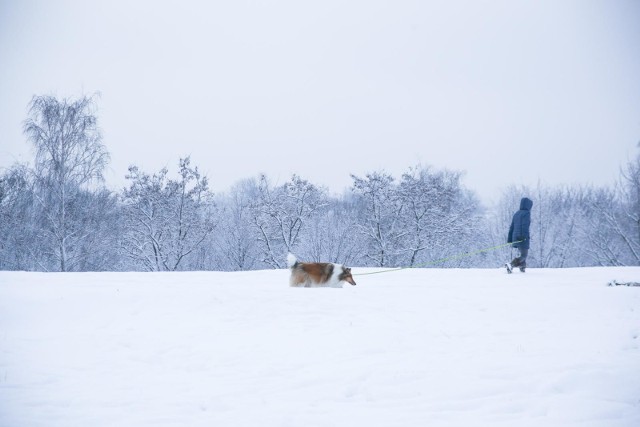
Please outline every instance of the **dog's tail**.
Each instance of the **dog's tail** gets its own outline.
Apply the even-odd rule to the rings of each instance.
[[[287,265],[289,269],[291,269],[295,267],[298,262],[296,257],[292,253],[288,253],[287,258]]]

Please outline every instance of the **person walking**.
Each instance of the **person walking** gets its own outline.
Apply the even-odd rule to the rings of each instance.
[[[508,273],[512,272],[514,267],[518,267],[524,274],[526,267],[526,261],[530,245],[530,234],[529,230],[531,221],[530,217],[533,204],[532,200],[524,196],[520,202],[520,208],[513,216],[508,235],[507,243],[512,243],[512,247],[519,249],[519,256],[513,259],[512,261],[505,264]]]

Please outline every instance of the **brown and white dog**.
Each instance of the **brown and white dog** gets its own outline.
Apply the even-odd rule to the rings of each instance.
[[[307,263],[299,262],[293,254],[289,253],[287,257],[287,265],[291,271],[290,286],[295,287],[337,287],[341,288],[343,282],[347,282],[355,286],[356,284],[351,273],[351,269],[339,264],[329,263]]]

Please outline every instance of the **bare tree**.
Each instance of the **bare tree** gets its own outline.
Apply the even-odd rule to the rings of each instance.
[[[60,271],[69,271],[77,268],[87,253],[82,251],[84,242],[95,233],[85,218],[92,213],[84,209],[77,209],[77,202],[80,194],[90,188],[92,184],[103,182],[103,171],[109,160],[109,155],[101,142],[102,137],[97,125],[94,98],[85,96],[76,100],[66,99],[60,100],[51,96],[35,96],[29,104],[29,116],[24,125],[24,131],[35,150],[35,173],[37,190],[35,194],[44,218],[40,227],[46,252],[55,264],[54,268]],[[50,265],[43,265],[47,270]]]

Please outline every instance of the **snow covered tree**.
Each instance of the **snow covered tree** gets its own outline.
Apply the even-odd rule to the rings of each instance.
[[[255,180],[245,180],[238,183],[231,188],[230,192],[220,199],[220,222],[210,244],[211,253],[216,253],[216,265],[218,269],[235,271],[250,270],[258,266],[257,261],[259,257],[256,237],[253,233],[251,210],[252,203],[258,199],[258,190]]]
[[[578,188],[564,187],[550,187],[540,183],[534,188],[513,188],[513,197],[527,195],[533,199],[534,203],[532,215],[533,219],[531,227],[532,243],[530,253],[531,259],[530,263],[542,268],[574,266],[580,263],[580,250],[579,239],[576,233],[580,225],[581,211],[580,207],[582,190]]]
[[[587,265],[610,266],[618,266],[625,265],[623,260],[625,251],[621,244],[619,230],[619,215],[621,208],[616,192],[610,188],[594,188],[585,190],[582,206],[582,217],[578,229],[578,233],[583,253],[588,257]]]
[[[120,265],[117,245],[121,230],[117,200],[117,196],[107,189],[90,190],[85,189],[77,192],[72,202],[68,207],[69,218],[73,218],[75,229],[84,230],[84,234],[81,239],[77,239],[75,247],[69,253],[68,264],[71,271],[105,271],[119,269]]]
[[[361,252],[360,242],[355,231],[356,227],[357,209],[352,197],[345,197],[341,199],[329,199],[326,207],[320,210],[311,225],[306,231],[304,240],[306,244],[302,254],[306,260],[317,262],[332,262],[352,265],[359,260]]]
[[[301,234],[313,219],[316,214],[326,203],[325,191],[296,175],[292,176],[291,180],[281,186],[272,188],[266,176],[262,174],[258,183],[258,196],[252,205],[252,222],[258,235],[259,248],[261,261],[272,268],[283,268],[286,264],[286,252],[295,252],[296,248],[299,243]]]
[[[580,247],[586,257],[581,265],[600,265],[604,266],[631,265],[640,265],[640,155],[635,160],[628,163],[621,171],[620,181],[615,187],[588,188],[583,191],[580,198],[580,206],[575,214],[579,218],[578,225]]]
[[[179,160],[179,179],[171,179],[167,177],[168,171],[165,167],[158,173],[152,175],[142,172],[137,166],[131,166],[126,177],[130,182],[130,186],[124,190],[122,198],[124,204],[125,224],[125,232],[121,245],[122,252],[131,260],[134,267],[150,271],[174,271],[180,269],[182,264],[202,243],[215,227],[210,212],[213,207],[206,177],[201,176],[198,169],[190,167],[190,157]]]
[[[35,150],[35,195],[42,219],[38,225],[42,248],[47,257],[42,262],[42,268],[63,271],[74,271],[85,261],[91,249],[85,244],[95,236],[96,231],[88,217],[94,213],[93,207],[84,204],[93,200],[82,195],[86,192],[92,190],[92,185],[103,182],[103,171],[109,160],[109,155],[101,142],[102,137],[97,124],[94,99],[86,96],[75,100],[65,99],[59,100],[51,96],[35,96],[30,103],[29,116],[24,125],[24,131]]]
[[[35,260],[40,258],[38,253],[39,245],[35,239],[36,212],[34,208],[34,182],[32,174],[26,164],[15,164],[0,177],[0,270],[32,270],[36,268]]]
[[[622,202],[621,223],[619,230],[621,238],[627,248],[628,253],[629,263],[635,265],[640,265],[640,154],[638,154],[634,160],[629,162],[622,171],[620,190]]]
[[[393,266],[397,265],[401,251],[400,246],[400,241],[406,233],[400,221],[402,206],[393,177],[386,173],[377,171],[367,174],[363,179],[352,174],[353,185],[352,189],[355,195],[362,199],[359,205],[362,209],[358,217],[357,231],[365,239],[366,249],[363,255],[366,265],[373,265],[378,267]]]
[[[479,204],[471,198],[466,198],[460,183],[461,173],[449,171],[432,172],[428,167],[413,167],[403,175],[399,187],[399,200],[403,207],[401,218],[405,232],[402,239],[402,249],[406,258],[406,265],[413,266],[420,261],[446,257],[470,246],[467,242],[472,237],[477,240],[481,231],[477,223],[479,216]]]

